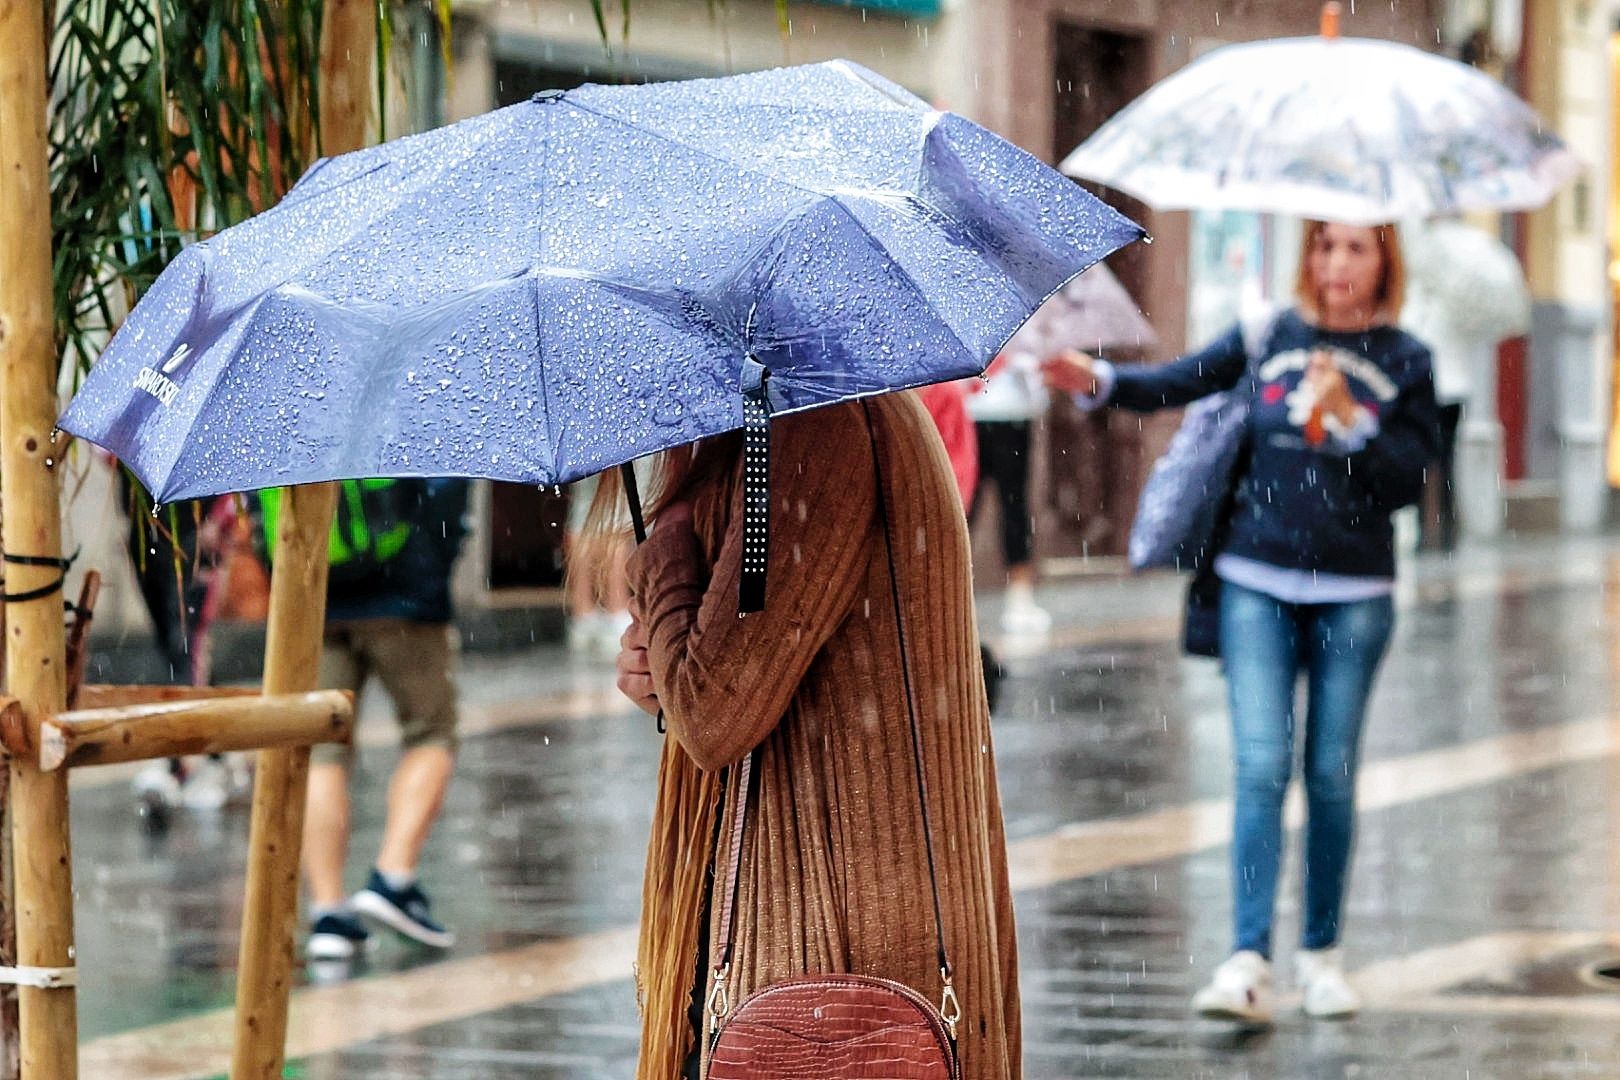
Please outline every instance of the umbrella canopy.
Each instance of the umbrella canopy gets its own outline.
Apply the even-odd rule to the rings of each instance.
[[[162,501],[285,484],[370,476],[457,475],[539,483],[564,483],[663,448],[744,426],[743,390],[768,374],[758,406],[777,413],[977,373],[1042,299],[1142,230],[1021,150],[850,63],[836,62],[712,80],[554,92],[462,123],[319,163],[277,207],[185,250],[136,307],[61,420],[62,428],[112,449]]]
[[[1025,352],[1041,360],[1069,348],[1098,353],[1114,349],[1148,350],[1158,345],[1158,335],[1119,280],[1105,265],[1098,264],[1067,283],[1059,292],[1046,301],[1015,334],[1003,350],[1007,353]]]
[[[1212,52],[1159,83],[1109,121],[1061,164],[1063,172],[1125,191],[1159,209],[1236,209],[1278,213],[1366,225],[1459,211],[1527,209],[1541,205],[1581,170],[1579,161],[1519,97],[1474,68],[1396,42],[1312,36],[1229,46]]]

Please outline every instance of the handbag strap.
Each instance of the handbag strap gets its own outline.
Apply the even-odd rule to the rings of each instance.
[[[936,936],[936,958],[943,984],[939,1013],[954,1043],[962,1012],[954,987],[943,918],[922,744],[921,727],[915,706],[896,563],[887,506],[887,494],[870,404],[861,402],[872,450],[879,520],[883,534],[891,596],[895,614],[902,675],[931,890]],[[726,982],[729,972],[736,901],[738,893],[742,844],[748,816],[754,763],[760,751],[756,746],[738,765],[736,802],[729,838],[719,926],[711,955],[711,990],[706,1004],[712,1030],[716,1031],[731,1009]]]

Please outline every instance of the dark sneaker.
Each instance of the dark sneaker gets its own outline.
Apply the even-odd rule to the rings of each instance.
[[[311,929],[305,952],[306,958],[312,961],[349,960],[362,951],[367,944],[370,936],[360,918],[354,912],[338,912],[326,914],[317,919]]]
[[[417,884],[402,890],[392,889],[377,871],[373,870],[366,887],[352,898],[351,904],[361,914],[421,944],[438,949],[449,949],[454,943],[454,934],[432,918],[430,901]]]

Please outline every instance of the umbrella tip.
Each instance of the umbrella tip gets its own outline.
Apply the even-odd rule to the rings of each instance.
[[[1320,23],[1320,34],[1325,39],[1331,40],[1340,37],[1340,20],[1342,12],[1341,4],[1336,0],[1329,0],[1322,8]]]

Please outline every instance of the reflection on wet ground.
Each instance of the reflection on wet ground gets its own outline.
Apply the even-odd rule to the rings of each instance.
[[[1610,1077],[1620,1075],[1620,994],[1578,976],[1620,950],[1620,720],[1615,720],[1620,543],[1547,541],[1422,562],[1401,590],[1400,626],[1368,726],[1358,863],[1349,901],[1346,953],[1370,1007],[1349,1023],[1312,1022],[1287,1010],[1273,1032],[1243,1032],[1188,1016],[1186,1000],[1226,949],[1227,737],[1222,685],[1213,664],[1179,658],[1173,640],[1180,584],[1173,579],[1091,580],[1047,589],[1058,625],[1045,644],[1002,642],[1011,674],[995,726],[1020,916],[1028,1077]],[[555,647],[468,658],[462,681],[470,728],[456,785],[422,877],[461,941],[450,958],[423,957],[390,940],[350,982],[301,989],[289,1037],[299,1075],[310,1078],[617,1078],[632,1074],[637,1025],[629,972],[657,738],[649,720],[616,702],[606,666],[576,662]],[[132,813],[124,776],[84,774],[74,798],[84,1076],[141,1079],[217,1075],[227,1039],[247,815],[183,813],[157,834]],[[386,703],[367,701],[354,870],[377,840],[390,751]],[[1297,926],[1293,882],[1284,883],[1280,942]]]

